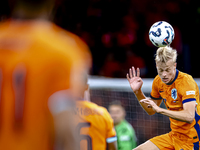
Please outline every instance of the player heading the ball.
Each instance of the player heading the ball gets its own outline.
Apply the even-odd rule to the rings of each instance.
[[[141,89],[143,82],[140,76],[140,71],[138,67],[136,72],[134,67],[130,68],[127,78],[131,87],[143,109],[150,115],[157,113],[164,115],[169,117],[171,130],[169,133],[157,136],[138,146],[133,150],[166,150],[164,149],[173,150],[199,150],[199,140],[200,134],[198,121],[200,120],[199,97],[199,89],[197,84],[194,80],[191,75],[182,72],[176,69],[177,63],[176,64],[177,54],[176,50],[168,46],[158,48],[155,59],[158,75],[154,79],[151,94],[149,99],[144,94]],[[167,109],[159,107],[163,101]]]

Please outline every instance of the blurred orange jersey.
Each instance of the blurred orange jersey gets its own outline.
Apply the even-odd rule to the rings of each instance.
[[[191,140],[192,138],[194,143],[195,142],[199,141],[200,132],[199,128],[199,124],[197,123],[199,120],[200,109],[199,102],[199,90],[198,86],[194,80],[191,76],[185,73],[176,70],[176,75],[174,79],[171,83],[167,84],[163,83],[158,75],[153,82],[151,96],[152,99],[163,99],[167,109],[174,111],[179,111],[183,110],[183,104],[188,102],[195,101],[196,101],[197,105],[197,110],[195,114],[195,118],[191,124],[184,122],[183,122],[170,118],[170,125],[173,132],[176,132],[187,135]]]
[[[69,89],[71,86],[71,80],[72,72],[76,70],[75,68],[82,67],[83,65],[87,66],[84,58],[89,57],[90,53],[87,50],[87,46],[74,35],[69,33],[53,24],[46,21],[21,21],[11,20],[0,24],[0,149],[11,150],[48,150],[53,149],[54,139],[53,119],[48,107],[48,98],[55,92],[60,90]],[[78,88],[79,82],[77,79],[76,85]]]
[[[94,103],[86,101],[77,101],[76,104],[75,114],[77,115],[78,121],[76,127],[77,132],[78,132],[80,139],[79,138],[80,144],[80,150],[106,150],[106,145],[117,140],[116,133],[114,128],[113,121],[110,115],[106,109],[106,108],[99,106]]]

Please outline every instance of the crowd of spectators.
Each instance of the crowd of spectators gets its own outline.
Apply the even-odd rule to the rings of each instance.
[[[148,32],[151,25],[155,22],[162,20],[169,22],[173,27],[175,31],[175,38],[171,46],[177,49],[179,55],[178,60],[178,69],[179,69],[188,73],[192,73],[191,65],[193,63],[191,59],[192,55],[192,48],[191,44],[193,44],[190,37],[195,35],[191,31],[197,26],[197,20],[194,20],[199,16],[195,16],[198,6],[194,1],[186,0],[170,0],[166,1],[162,0],[144,0],[140,1],[136,0],[67,0],[59,8],[55,16],[55,22],[64,28],[65,28],[80,36],[90,47],[93,57],[93,68],[91,74],[96,75],[101,75],[111,77],[125,77],[128,70],[131,66],[140,67],[143,77],[154,77],[156,74],[156,70],[154,62],[154,55],[157,48],[151,44],[148,37]],[[198,73],[194,72],[194,76],[198,77]]]
[[[140,67],[142,77],[149,77],[153,78],[156,74],[156,70],[154,62],[154,55],[157,48],[150,43],[148,36],[148,32],[152,24],[161,20],[169,22],[173,27],[175,31],[175,38],[171,46],[177,49],[178,53],[178,69],[191,74],[195,77],[200,77],[200,70],[196,72],[196,61],[198,57],[196,49],[196,45],[199,41],[197,36],[200,32],[199,28],[200,20],[200,6],[198,0],[141,0],[143,1],[135,0],[56,0],[56,7],[54,11],[54,17],[53,21],[58,25],[78,35],[88,44],[93,56],[93,67],[91,71],[91,75],[101,75],[109,77],[125,78],[128,70],[131,66]],[[1,6],[1,20],[5,19],[5,14],[9,14],[9,6],[5,7],[6,3],[4,0]]]

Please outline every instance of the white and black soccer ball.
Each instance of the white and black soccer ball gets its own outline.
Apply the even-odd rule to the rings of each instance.
[[[154,23],[151,27],[149,31],[149,38],[152,43],[157,47],[164,47],[171,44],[173,40],[175,35],[173,27],[168,23],[164,21],[159,21],[155,23]]]

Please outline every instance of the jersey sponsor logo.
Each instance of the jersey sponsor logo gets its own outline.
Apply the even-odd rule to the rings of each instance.
[[[161,90],[160,89],[159,93],[165,92]]]
[[[186,95],[195,95],[195,91],[186,91]]]
[[[171,91],[171,96],[175,101],[177,98],[177,91],[174,87]]]

